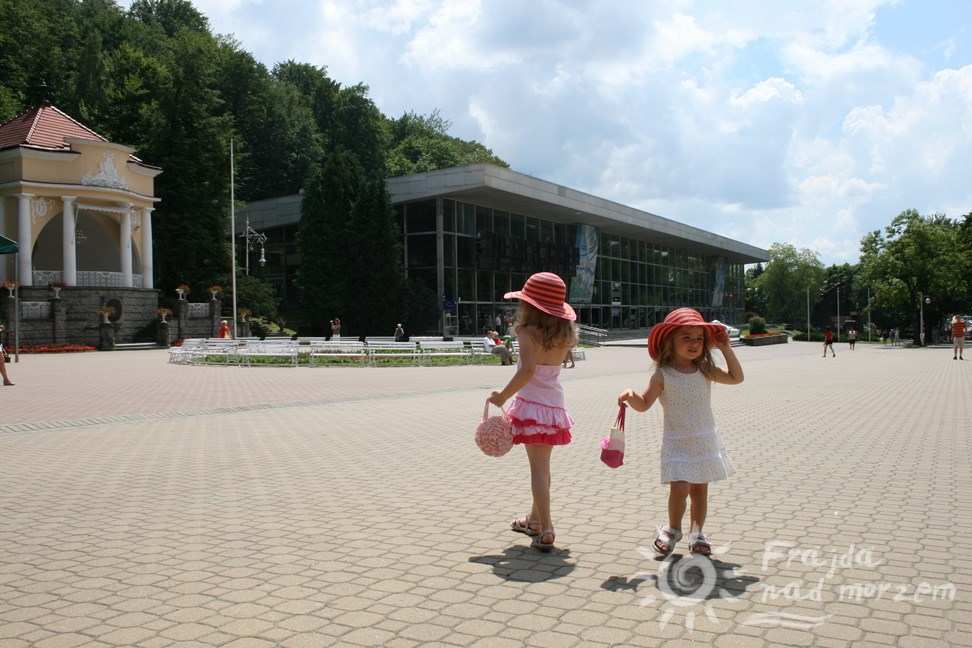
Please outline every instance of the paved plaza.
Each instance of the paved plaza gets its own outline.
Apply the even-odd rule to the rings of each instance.
[[[713,561],[689,557],[683,540],[674,557],[661,562],[648,551],[656,527],[666,520],[667,488],[657,482],[662,411],[629,412],[625,465],[613,471],[599,462],[599,442],[614,420],[618,392],[646,384],[649,368],[646,348],[590,348],[586,360],[561,375],[576,425],[573,444],[553,451],[553,506],[558,548],[546,555],[529,548],[529,538],[509,532],[509,520],[529,510],[529,472],[522,448],[500,458],[485,457],[472,442],[485,397],[513,374],[508,367],[250,368],[169,365],[165,350],[26,356],[8,368],[16,386],[0,389],[0,646],[50,648],[78,646],[308,646],[689,646],[970,646],[972,641],[972,360],[952,361],[951,350],[836,345],[837,357],[824,359],[816,342],[736,349],[747,377],[743,385],[713,387],[714,412],[738,472],[732,479],[711,486],[707,530],[717,549]]]

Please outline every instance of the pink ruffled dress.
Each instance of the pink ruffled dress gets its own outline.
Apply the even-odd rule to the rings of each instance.
[[[519,390],[512,400],[507,412],[512,424],[514,444],[567,445],[571,440],[570,430],[574,423],[565,407],[563,389],[559,382],[561,365],[536,365],[534,374],[528,384]]]

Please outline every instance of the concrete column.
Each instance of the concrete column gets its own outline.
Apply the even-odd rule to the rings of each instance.
[[[31,202],[33,194],[22,193],[17,195],[19,200],[18,219],[18,262],[19,280],[23,286],[32,286],[32,244],[31,213]]]
[[[62,281],[69,286],[77,286],[76,242],[76,210],[74,202],[77,196],[61,196],[63,206],[62,221]]]
[[[126,287],[132,287],[133,283],[132,274],[132,227],[131,208],[122,213],[120,220],[120,245],[119,250],[121,271],[123,275],[123,285]]]
[[[152,212],[152,208],[142,208],[141,215],[142,254],[141,259],[142,263],[141,272],[143,276],[143,288],[149,289],[154,288],[153,274],[154,270],[153,265],[153,245],[151,217]]]

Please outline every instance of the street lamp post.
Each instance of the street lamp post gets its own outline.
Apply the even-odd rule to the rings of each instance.
[[[249,276],[249,262],[250,252],[252,252],[258,243],[260,247],[260,257],[258,261],[261,267],[265,265],[266,261],[265,254],[265,246],[267,239],[266,235],[257,232],[249,226],[248,217],[247,219],[245,229],[238,237],[246,240],[245,274]]]
[[[922,346],[928,346],[925,337],[925,325],[923,312],[925,304],[931,304],[931,297],[925,297],[920,291],[919,295],[920,305],[920,341]]]

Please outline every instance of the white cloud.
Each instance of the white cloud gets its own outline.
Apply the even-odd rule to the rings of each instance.
[[[193,4],[209,16],[215,32],[232,33],[267,66],[288,58],[323,66],[341,84],[365,83],[379,108],[392,118],[410,110],[424,115],[438,109],[457,137],[479,140],[520,171],[764,247],[776,241],[816,249],[826,263],[856,262],[860,238],[909,208],[958,216],[972,209],[968,169],[972,167],[972,60],[961,60],[969,20],[898,26],[882,20],[903,8],[920,17],[919,0],[825,0],[799,3],[758,0],[677,0],[667,3],[535,0],[276,0],[198,0]],[[939,15],[968,16],[965,0],[939,0]]]

